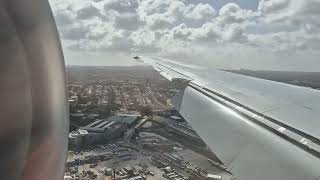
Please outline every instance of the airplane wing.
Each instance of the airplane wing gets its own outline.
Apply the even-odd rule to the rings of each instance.
[[[173,61],[164,58],[138,57],[137,59],[151,66],[170,81],[185,79],[185,88],[173,98],[173,104],[180,113],[191,125],[223,163],[238,180],[320,180],[320,91],[309,88],[295,86],[231,73]]]

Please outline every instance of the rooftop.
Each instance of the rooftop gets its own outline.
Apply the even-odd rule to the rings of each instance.
[[[140,115],[126,114],[117,114],[119,115],[112,116],[106,119],[102,120],[97,120],[84,127],[80,128],[83,130],[86,130],[90,132],[104,132],[110,128],[116,128],[117,126],[117,124],[131,124],[136,121],[137,118],[141,116]]]
[[[86,126],[81,128],[81,129],[89,131],[98,132],[103,132],[109,128],[114,126],[117,122],[115,121],[101,120],[97,120],[99,121],[96,121]]]
[[[87,130],[79,129],[79,130],[71,132],[70,134],[69,132],[69,137],[72,138],[76,137],[75,136],[88,134],[88,131]]]
[[[123,123],[130,124],[134,122],[139,116],[140,118],[140,115],[128,114],[118,114],[114,116],[108,118],[109,121],[115,121]]]

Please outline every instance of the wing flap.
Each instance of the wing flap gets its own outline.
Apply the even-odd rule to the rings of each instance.
[[[192,126],[207,144],[239,180],[258,180],[280,179],[285,180],[297,179],[312,180],[320,176],[320,162],[317,157],[305,151],[284,139],[264,128],[241,116],[231,109],[212,99],[202,93],[191,87],[187,87],[184,91],[174,99],[174,103],[181,114]]]

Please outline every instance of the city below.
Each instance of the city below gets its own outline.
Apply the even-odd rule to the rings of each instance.
[[[163,78],[155,71],[148,67],[141,66],[127,67],[90,67],[72,66],[67,68],[69,101],[70,107],[70,125],[68,154],[64,180],[77,180],[96,179],[100,180],[111,179],[144,180],[168,179],[172,180],[201,179],[226,180],[234,179],[231,174],[184,119],[172,108],[170,98],[178,91],[173,84]]]

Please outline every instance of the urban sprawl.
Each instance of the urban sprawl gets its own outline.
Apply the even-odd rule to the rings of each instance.
[[[68,154],[64,179],[70,180],[105,179],[149,180],[162,179],[179,180],[217,179],[230,180],[232,176],[216,157],[192,128],[171,106],[171,97],[178,91],[173,84],[163,78],[150,68],[146,67],[80,67],[74,66],[67,68],[70,111],[70,125]]]

